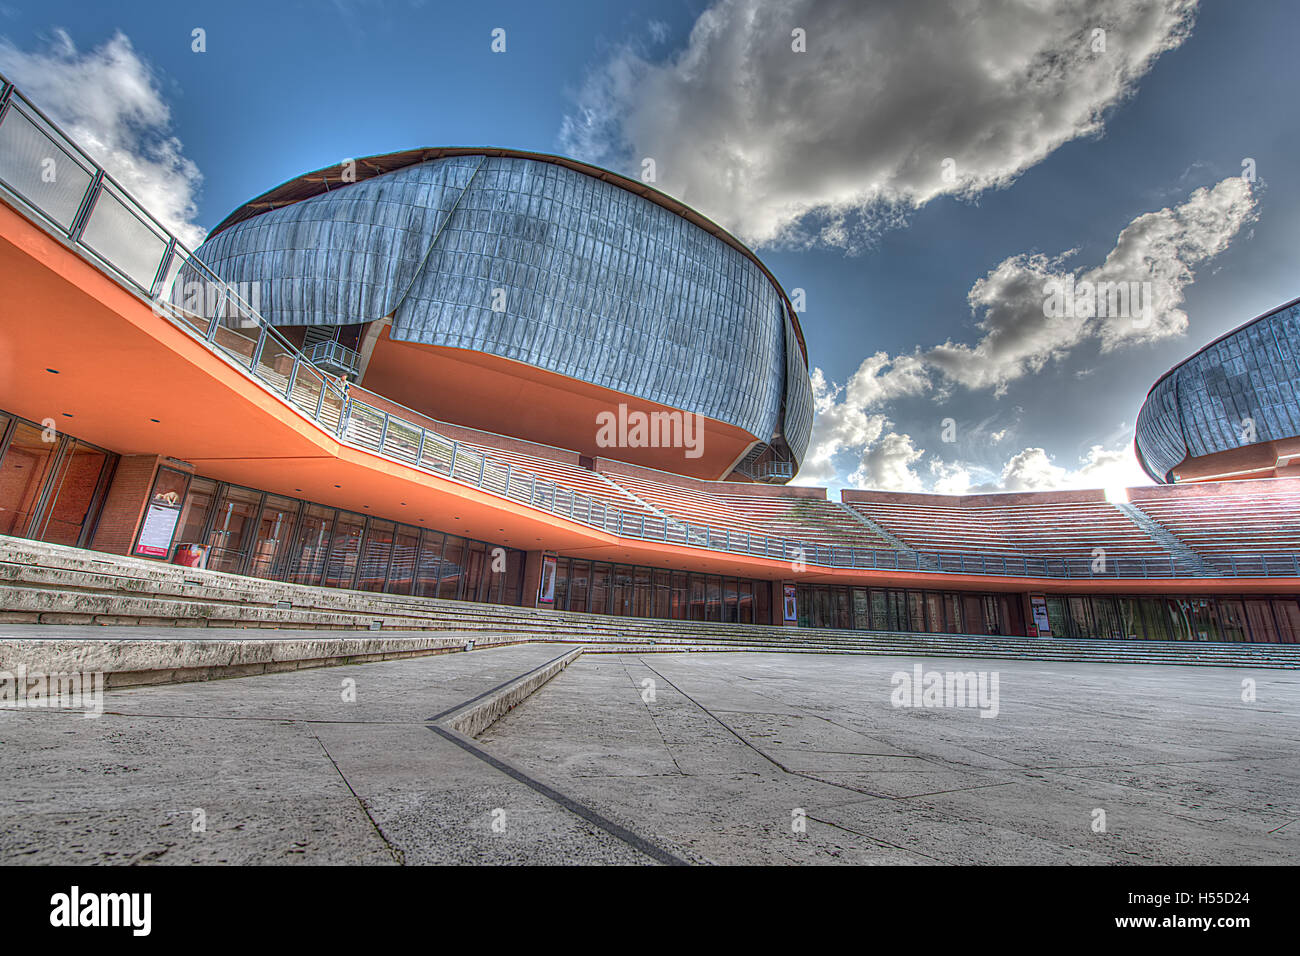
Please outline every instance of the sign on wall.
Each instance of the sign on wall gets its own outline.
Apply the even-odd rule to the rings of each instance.
[[[165,558],[169,555],[188,487],[189,476],[182,472],[167,468],[159,468],[133,552],[137,556]]]
[[[555,555],[543,555],[542,559],[541,576],[539,584],[538,602],[542,604],[554,604],[557,564],[557,559]]]
[[[1036,630],[1036,636],[1047,637],[1052,637],[1049,617],[1045,597],[1041,595],[1031,595],[1030,599],[1033,623]]]
[[[793,623],[797,621],[797,609],[796,586],[792,584],[786,584],[784,587],[784,621],[787,623]]]

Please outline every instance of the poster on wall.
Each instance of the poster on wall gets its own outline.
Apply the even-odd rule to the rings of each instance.
[[[788,584],[784,586],[784,621],[787,623],[793,623],[797,621],[796,586]]]
[[[557,560],[556,555],[544,555],[542,561],[541,576],[539,586],[538,602],[542,604],[553,604],[555,592]]]
[[[1051,637],[1052,635],[1045,597],[1040,595],[1032,595],[1030,599],[1033,622],[1037,637]]]
[[[173,539],[179,520],[190,476],[173,469],[159,468],[133,553],[139,556],[166,558],[170,552]]]

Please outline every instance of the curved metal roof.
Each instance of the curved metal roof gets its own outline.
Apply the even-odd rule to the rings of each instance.
[[[599,167],[558,155],[497,147],[427,147],[355,159],[355,178],[344,180],[342,163],[302,175],[273,188],[236,209],[209,232],[208,239],[234,225],[273,209],[281,208],[329,191],[425,162],[455,156],[485,156],[527,159],[566,167],[617,186],[670,210],[743,254],[759,268],[779,294],[792,323],[802,354],[804,365],[808,369],[807,349],[798,316],[783,288],[763,262],[744,244],[714,222],[683,203],[644,183]]]
[[[1267,311],[1220,335],[1169,369],[1152,384],[1139,411],[1135,431],[1135,452],[1141,467],[1156,483],[1172,482],[1173,468],[1189,457],[1197,457],[1242,446],[1240,442],[1233,444],[1215,443],[1209,431],[1218,432],[1214,422],[1201,420],[1192,408],[1185,408],[1186,400],[1182,387],[1187,376],[1198,377],[1198,360],[1222,344],[1244,334],[1253,327],[1300,305],[1299,297]],[[1278,351],[1277,361],[1270,364],[1268,371],[1277,378],[1300,382],[1295,376],[1294,358],[1285,369],[1281,349],[1274,332],[1274,345]],[[1261,421],[1258,443],[1279,438]],[[1273,380],[1265,376],[1260,382],[1265,387]]]

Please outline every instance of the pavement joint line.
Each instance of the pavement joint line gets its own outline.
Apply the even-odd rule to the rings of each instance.
[[[642,699],[642,703],[658,735],[666,753],[673,763],[678,775],[683,775],[683,771],[677,761],[672,748],[669,744],[649,703]],[[620,661],[625,674],[635,690],[640,687],[630,672],[628,663]]]
[[[358,806],[397,865],[404,866],[405,861],[404,853],[390,842],[375,819],[371,814],[363,799],[358,795],[333,757],[324,743],[309,726],[308,730],[317,742],[325,756],[334,768],[340,779],[348,789]]]
[[[950,861],[924,852],[887,841],[845,825],[836,823],[813,815],[808,813],[807,818],[822,824],[852,835],[872,841],[880,845],[885,846],[944,865],[950,865]]]
[[[572,653],[572,648],[522,674],[513,677],[477,695],[431,717],[427,718],[427,722],[434,722],[442,720],[449,716],[499,692],[504,689],[552,665]],[[585,650],[580,644],[578,649]]]
[[[637,657],[639,662],[703,712],[715,721],[742,744],[752,750],[775,767],[788,774],[795,773],[779,761],[772,757],[735,730],[713,712],[687,693],[670,679]]]
[[[813,775],[811,771],[800,771],[788,767],[754,744],[720,718],[712,711],[696,700],[662,674],[643,661],[643,665],[658,676],[745,745],[784,773],[812,781],[823,785],[845,790],[873,798],[894,801],[902,798],[838,782],[826,780]],[[837,726],[833,721],[815,714],[801,713],[797,716],[815,717]],[[732,710],[725,713],[734,713],[747,714],[753,711]],[[787,711],[773,716],[792,716]],[[852,731],[861,735],[867,736],[858,731]]]
[[[462,735],[436,723],[427,723],[429,729],[501,772],[538,793],[577,816],[659,863],[680,866],[689,865],[687,861],[665,850],[589,808],[486,752]]]

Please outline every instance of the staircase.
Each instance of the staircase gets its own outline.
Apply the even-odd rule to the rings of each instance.
[[[1126,515],[1130,520],[1174,557],[1175,561],[1199,575],[1214,576],[1217,572],[1205,564],[1201,556],[1192,550],[1180,539],[1129,502],[1113,502],[1116,508]]]
[[[900,552],[910,553],[914,552],[915,548],[890,532],[882,526],[858,510],[842,502],[832,502],[858,522],[866,526],[882,539],[890,544],[893,549]]]
[[[176,627],[178,640],[193,628],[265,628],[270,638],[276,629],[318,629],[324,631],[443,632],[481,635],[482,641],[577,641],[589,644],[589,652],[720,651],[886,655],[906,658],[925,657],[1300,668],[1300,645],[1043,639],[991,636],[873,632],[613,617],[298,585],[177,566],[0,535],[0,636],[5,623]]]

